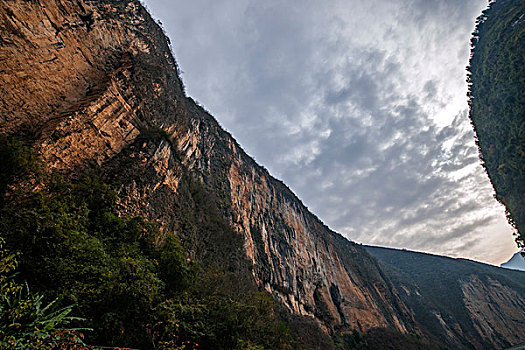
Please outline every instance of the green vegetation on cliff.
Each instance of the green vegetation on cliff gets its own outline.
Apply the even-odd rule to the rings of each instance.
[[[53,304],[53,310],[68,311],[62,314],[44,313],[42,318],[21,317],[21,330],[48,316],[60,316],[46,334],[37,333],[50,346],[77,346],[82,349],[81,335],[87,344],[152,349],[342,349],[390,349],[393,344],[409,349],[430,349],[429,344],[415,336],[401,334],[393,330],[375,329],[363,334],[325,334],[312,318],[292,316],[268,294],[257,287],[251,276],[251,267],[245,256],[242,237],[234,232],[221,216],[216,199],[202,184],[184,174],[179,194],[178,214],[184,242],[172,233],[163,233],[157,224],[140,217],[121,217],[116,214],[118,195],[111,185],[102,182],[97,174],[65,177],[55,172],[48,171],[31,149],[12,139],[0,138],[0,153],[6,160],[1,176],[3,183],[0,210],[0,240],[5,240],[5,249],[0,249],[2,256],[9,258],[3,266],[10,266],[0,278],[8,277],[14,287],[28,284],[34,293],[27,293],[24,300],[39,299],[40,305]],[[14,341],[30,343],[35,337],[27,332],[0,333],[0,342]],[[5,302],[0,317],[20,312]],[[19,263],[16,276],[9,272],[15,267],[8,262],[15,256]],[[11,292],[0,289],[2,300],[11,299]],[[149,141],[141,137],[140,142],[161,142],[164,138],[154,137]],[[79,333],[74,327],[82,327]]]
[[[187,198],[194,210],[185,214],[185,225],[209,237],[209,243],[218,249],[209,249],[200,261],[188,261],[185,249],[174,234],[163,235],[157,225],[140,217],[123,218],[114,213],[117,195],[112,187],[99,181],[95,175],[74,179],[67,179],[39,168],[36,156],[19,142],[2,139],[0,143],[0,153],[9,161],[2,174],[4,202],[0,209],[0,237],[5,240],[6,254],[18,254],[17,286],[27,282],[31,288],[50,301],[60,298],[62,306],[76,304],[73,314],[85,320],[79,326],[91,328],[86,334],[86,342],[90,344],[169,349],[195,348],[210,349],[295,349],[299,341],[294,339],[290,330],[291,320],[287,320],[276,302],[267,294],[259,291],[250,279],[249,268],[242,255],[242,241],[217,214],[214,198],[206,192],[200,184],[188,179]],[[2,291],[2,298],[10,296]]]
[[[525,248],[525,92],[525,4],[522,0],[502,0],[491,3],[477,20],[477,26],[472,37],[472,56],[470,61],[468,81],[470,86],[470,118],[475,130],[482,160],[496,193],[496,198],[506,206],[507,214],[510,223],[518,230],[517,244]]]

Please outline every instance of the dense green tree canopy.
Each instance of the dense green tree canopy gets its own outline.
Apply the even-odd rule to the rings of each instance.
[[[6,161],[0,177],[0,242],[5,241],[5,249],[0,243],[0,266],[8,266],[10,257],[18,256],[17,285],[27,283],[37,294],[30,294],[25,300],[32,296],[46,303],[53,303],[59,311],[66,310],[56,324],[62,326],[68,322],[70,326],[87,328],[84,341],[90,345],[121,346],[144,349],[241,349],[252,350],[275,349],[360,349],[390,349],[393,342],[407,349],[429,349],[429,344],[413,335],[404,335],[393,330],[375,329],[363,334],[358,333],[329,335],[311,318],[292,315],[268,294],[257,287],[251,276],[251,266],[244,255],[243,240],[220,215],[217,198],[199,182],[184,174],[179,216],[182,230],[186,231],[184,243],[173,232],[162,233],[157,224],[141,217],[119,217],[114,210],[118,197],[112,186],[102,181],[96,174],[68,178],[48,171],[31,149],[12,139],[0,138],[0,152]],[[68,349],[71,341],[83,342],[53,330],[38,337]],[[19,342],[34,339],[34,334],[3,332],[0,328],[0,345],[13,339]],[[0,288],[0,300],[9,300],[12,288]],[[0,317],[20,311],[14,307],[1,308],[0,304]],[[32,321],[20,324],[26,328],[36,322]],[[189,260],[190,250],[195,259]],[[156,137],[148,142],[159,142]],[[0,276],[2,286],[5,278]]]
[[[525,247],[525,68],[525,3],[521,0],[500,0],[492,3],[477,20],[477,26],[471,39],[472,54],[468,70],[470,117],[476,133],[481,158],[495,190],[497,200],[505,205],[509,221],[517,230],[517,242],[520,247]]]
[[[248,272],[248,264],[242,259],[242,241],[218,215],[214,199],[199,183],[187,178],[186,202],[193,208],[185,213],[183,227],[209,239],[209,244],[221,247],[220,252],[203,254],[199,261],[189,261],[186,249],[173,233],[162,234],[157,224],[140,217],[120,217],[114,211],[117,194],[111,186],[102,182],[94,175],[70,179],[46,170],[32,151],[19,142],[0,138],[1,153],[6,165],[1,173],[0,242],[6,241],[2,256],[19,256],[17,284],[27,283],[46,302],[58,300],[75,316],[81,317],[78,326],[90,328],[86,333],[86,343],[109,346],[125,346],[144,349],[293,349],[295,342],[284,313],[281,317],[279,305],[267,294],[258,291]],[[29,336],[0,332],[0,341],[23,341]],[[7,302],[7,307],[0,310],[1,316],[20,312]],[[0,290],[0,300],[9,300],[12,287]],[[23,319],[20,327],[29,328]],[[55,335],[45,333],[46,339]],[[228,251],[230,260],[223,256]]]

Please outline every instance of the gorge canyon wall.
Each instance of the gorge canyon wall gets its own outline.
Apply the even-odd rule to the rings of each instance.
[[[185,234],[174,211],[181,184],[189,177],[200,182],[219,199],[221,213],[244,240],[245,253],[253,265],[253,277],[259,286],[272,294],[293,313],[313,317],[327,330],[368,330],[375,327],[393,328],[401,332],[425,333],[416,318],[417,311],[403,300],[402,294],[373,257],[361,246],[351,242],[328,228],[282,183],[255,162],[203,107],[186,96],[168,40],[162,30],[138,1],[70,1],[66,0],[14,1],[1,0],[0,5],[0,85],[0,135],[17,135],[32,144],[48,166],[66,174],[74,174],[96,168],[118,188],[120,215],[141,215],[160,223],[164,234],[176,234],[184,239]],[[490,320],[503,316],[475,307],[479,291],[472,282],[463,285],[472,318],[485,318],[479,324],[479,333],[486,333]],[[490,325],[512,343],[525,341],[525,333],[519,323]],[[449,332],[450,343],[465,345],[475,335]],[[509,306],[515,317],[525,317],[525,304],[520,302]],[[487,347],[502,345],[499,336],[485,335]],[[500,288],[498,293],[515,297],[516,291]]]

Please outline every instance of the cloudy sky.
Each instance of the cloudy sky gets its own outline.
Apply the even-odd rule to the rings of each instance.
[[[146,4],[156,18],[161,20],[172,42],[188,93],[206,107],[257,161],[289,186],[313,212],[332,228],[354,241],[473,259],[495,264],[505,261],[517,250],[502,207],[493,198],[493,190],[479,162],[473,134],[467,116],[465,70],[469,55],[469,41],[476,17],[486,5],[486,0],[305,0],[301,1],[269,0],[146,0]]]

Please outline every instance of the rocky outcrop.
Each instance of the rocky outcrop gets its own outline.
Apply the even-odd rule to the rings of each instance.
[[[401,299],[414,313],[415,319],[424,333],[438,336],[440,340],[452,348],[502,349],[525,341],[525,272],[513,271],[471,261],[387,248],[367,247],[368,251],[379,260],[385,272],[398,288]]]
[[[478,347],[480,347],[484,344],[492,344],[497,348],[502,348],[506,347],[510,344],[522,343],[525,337],[522,331],[520,334],[519,330],[525,330],[525,296],[518,293],[514,290],[496,280],[489,278],[485,281],[475,275],[471,275],[467,280],[462,281],[461,288],[463,292],[465,305],[468,310],[473,322],[474,327],[482,339]]]
[[[245,153],[233,138],[200,106],[185,95],[167,39],[162,30],[136,0],[116,1],[81,1],[65,0],[13,1],[0,0],[0,59],[2,63],[0,82],[4,88],[0,93],[0,133],[21,135],[37,149],[48,166],[62,172],[75,174],[95,169],[119,188],[118,212],[122,215],[142,215],[159,222],[165,234],[175,233],[184,239],[186,233],[180,223],[181,192],[189,178],[201,182],[217,199],[221,213],[239,235],[244,238],[246,255],[253,265],[253,277],[258,284],[278,298],[291,312],[316,318],[326,330],[356,329],[364,331],[374,327],[388,327],[403,332],[423,332],[414,317],[414,311],[401,297],[400,292],[375,259],[362,248],[329,229],[281,182],[274,178]]]
[[[522,68],[525,64],[525,3],[521,0],[506,0],[502,1],[490,1],[488,8],[484,10],[476,20],[477,25],[472,34],[471,43],[471,55],[467,72],[467,81],[469,85],[469,117],[475,133],[480,159],[494,188],[496,199],[505,206],[508,223],[516,229],[516,242],[518,247],[525,248],[525,178],[525,147],[523,141],[525,133],[523,93],[525,89],[525,72]]]

